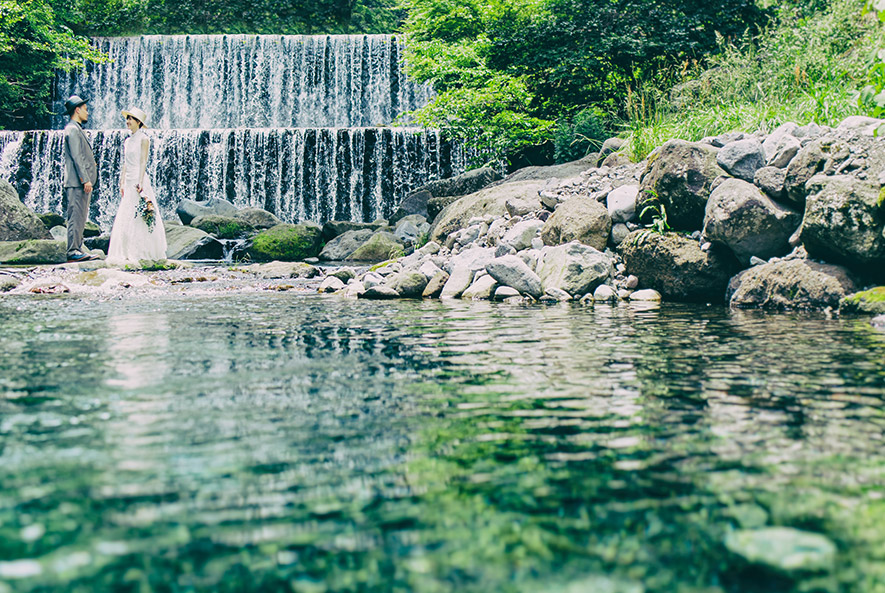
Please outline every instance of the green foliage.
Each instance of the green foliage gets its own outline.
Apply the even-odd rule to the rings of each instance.
[[[556,128],[554,143],[555,148],[554,155],[555,162],[560,163],[568,162],[582,158],[594,150],[598,150],[609,136],[604,123],[605,114],[599,108],[589,108],[578,112],[573,118],[559,122]]]
[[[626,90],[643,78],[654,78],[668,66],[689,58],[702,57],[717,49],[716,30],[732,37],[759,23],[765,15],[752,0],[683,0],[663,4],[649,0],[632,0],[614,3],[604,0],[405,0],[409,73],[420,82],[431,83],[440,94],[430,106],[412,115],[416,123],[440,127],[472,144],[490,158],[511,160],[529,147],[555,142],[556,160],[565,160],[588,149],[591,143],[606,135],[600,129],[598,113],[587,107],[619,112]]]
[[[59,19],[50,5],[43,0],[0,0],[0,128],[25,129],[39,127],[49,114],[48,106],[55,69],[69,70],[76,67],[82,67],[86,61],[98,61],[103,58],[89,45],[88,40],[77,37]]]
[[[779,11],[777,21],[759,37],[747,36],[732,42],[720,38],[721,51],[709,59],[706,67],[700,64],[668,73],[670,79],[679,85],[645,85],[643,93],[644,107],[630,114],[626,127],[635,160],[643,159],[649,149],[672,137],[691,141],[733,130],[750,132],[771,130],[788,121],[803,123],[815,121],[823,125],[836,125],[847,116],[859,113],[856,90],[867,80],[869,48],[885,47],[883,27],[860,13],[865,0],[834,0],[818,5],[818,12],[787,3]]]
[[[648,191],[652,196],[652,200],[648,201],[638,216],[640,220],[648,220],[650,217],[650,221],[645,227],[651,232],[663,235],[672,230],[668,223],[666,209],[663,203],[661,203],[657,195],[654,191]]]
[[[868,67],[867,74],[867,84],[860,91],[858,97],[858,105],[864,112],[873,117],[879,118],[885,114],[885,50],[877,46],[869,55],[866,63]],[[864,13],[874,13],[880,23],[885,23],[885,0],[869,0],[864,8]]]
[[[247,0],[229,0],[222,2],[215,0],[54,0],[60,13],[76,32],[93,35],[160,34],[200,34],[221,33],[288,34],[388,33],[397,28],[405,15],[394,0]]]

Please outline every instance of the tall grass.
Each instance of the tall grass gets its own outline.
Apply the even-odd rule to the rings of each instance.
[[[629,118],[624,127],[632,159],[641,160],[652,149],[668,139],[677,138],[692,141],[730,131],[767,132],[788,121],[834,126],[847,116],[860,113],[856,93],[866,79],[868,67],[865,62],[871,48],[885,46],[885,27],[872,15],[862,15],[865,0],[833,0],[817,12],[806,17],[790,7],[782,8],[775,24],[762,35],[730,44],[722,41],[721,52],[707,63],[705,69],[689,68],[670,77],[678,83],[666,90],[649,85],[628,91],[626,110]]]

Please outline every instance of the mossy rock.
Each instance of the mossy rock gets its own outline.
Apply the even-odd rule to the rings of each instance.
[[[0,262],[13,265],[58,264],[66,262],[66,243],[62,241],[44,240],[27,240],[24,241],[0,242]]]
[[[254,226],[248,222],[240,219],[226,216],[216,215],[205,215],[194,218],[191,222],[190,226],[197,228],[220,239],[235,239],[244,237],[254,230]]]
[[[322,230],[320,226],[312,223],[294,224],[280,224],[259,233],[254,237],[252,246],[249,250],[250,257],[256,261],[300,261],[310,257],[316,257],[320,252],[322,245]]]
[[[40,214],[38,216],[44,224],[48,230],[49,230],[56,226],[66,226],[66,221],[64,217],[55,213],[51,213]]]
[[[850,313],[885,314],[885,286],[880,286],[867,290],[852,294],[842,299],[840,303],[840,311]]]
[[[83,237],[86,238],[96,237],[101,235],[101,230],[100,226],[95,223],[87,220],[84,226],[84,230]]]
[[[367,241],[349,256],[348,255],[347,260],[362,261],[371,261],[378,262],[401,256],[403,252],[403,244],[391,233],[384,231],[378,231]]]

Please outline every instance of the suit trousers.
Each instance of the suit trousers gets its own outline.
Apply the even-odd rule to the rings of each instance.
[[[66,210],[67,240],[67,255],[72,255],[78,253],[85,253],[83,246],[83,241],[84,229],[88,214],[89,207],[90,195],[85,192],[82,186],[78,187],[65,187],[65,195],[67,203]]]

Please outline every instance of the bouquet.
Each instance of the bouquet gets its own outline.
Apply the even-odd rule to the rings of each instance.
[[[152,202],[148,200],[142,195],[140,195],[138,204],[136,208],[136,215],[141,217],[147,226],[149,231],[153,231],[156,220],[156,211]]]

